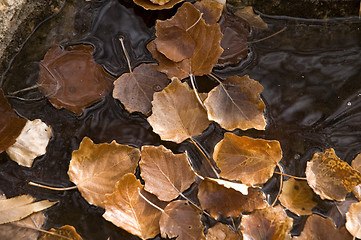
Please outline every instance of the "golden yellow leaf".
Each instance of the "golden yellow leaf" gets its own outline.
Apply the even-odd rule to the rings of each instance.
[[[42,233],[38,240],[78,240],[82,240],[82,237],[77,233],[75,228],[73,226],[67,225],[65,225],[58,229],[55,229],[53,228],[48,231],[54,234],[46,233]]]
[[[344,200],[347,194],[356,186],[361,183],[361,174],[345,162],[338,158],[333,148],[324,151],[315,153],[311,161],[307,162],[306,173],[307,182],[314,191],[316,193],[323,199],[335,200],[340,201]]]
[[[361,202],[357,202],[359,203],[352,203],[347,213],[346,214],[346,225],[345,223],[346,228],[353,236],[357,238],[361,238]]]
[[[230,180],[236,180],[240,181],[244,184],[251,186],[264,183],[273,175],[276,165],[282,158],[282,151],[279,142],[274,140],[255,139],[244,136],[240,137],[232,133],[226,132],[223,139],[215,146],[213,157],[217,165],[221,171],[220,176]]]
[[[356,170],[361,173],[361,153],[359,154],[355,157],[351,163],[351,166]],[[353,194],[357,197],[358,200],[361,200],[361,184],[360,184],[356,186],[352,189]]]
[[[259,130],[264,130],[266,125],[264,114],[265,105],[260,95],[263,90],[262,84],[252,79],[250,79],[248,75],[242,76],[244,77],[234,76],[230,77],[213,89],[212,89],[204,103],[207,109],[208,117],[211,120],[215,121],[220,124],[220,126],[228,130],[233,130],[237,128],[244,130],[252,128]]]
[[[219,222],[216,225],[208,229],[208,231],[206,235],[206,240],[241,240],[243,239],[241,233],[237,233],[231,230],[231,228],[227,225],[226,225]]]
[[[134,175],[140,156],[140,151],[136,148],[119,144],[114,141],[111,143],[94,144],[92,140],[87,137],[85,137],[82,141],[78,150],[73,151],[71,160],[69,166],[68,174],[71,181],[75,183],[82,195],[89,203],[97,206],[104,207],[105,194],[112,193],[116,182],[124,175],[127,173],[133,173]]]

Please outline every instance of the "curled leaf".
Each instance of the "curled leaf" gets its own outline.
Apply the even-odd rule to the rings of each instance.
[[[160,10],[173,8],[175,5],[185,0],[169,0],[164,1],[160,0],[161,1],[141,0],[133,0],[135,4],[136,4],[142,7],[147,10]],[[164,4],[159,4],[159,3],[163,3]]]
[[[241,240],[243,239],[241,234],[236,232],[232,231],[228,225],[223,224],[219,222],[214,226],[208,229],[208,231],[206,235],[206,240]]]
[[[352,203],[347,213],[346,214],[346,223],[345,225],[347,230],[356,238],[361,238],[361,202],[357,202],[359,203]]]
[[[40,236],[38,240],[62,240],[66,239],[77,240],[82,240],[82,237],[77,233],[75,228],[72,226],[68,225],[64,225],[58,229],[55,229],[53,228],[48,231],[52,233],[44,233]]]
[[[248,195],[248,186],[244,184],[233,182],[221,179],[209,178],[207,178],[211,181],[213,181],[227,188],[236,190],[236,191],[240,192],[244,195]]]

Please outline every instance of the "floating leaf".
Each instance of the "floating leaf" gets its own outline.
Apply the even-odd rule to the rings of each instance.
[[[20,134],[26,123],[26,119],[23,119],[17,116],[11,106],[8,102],[6,98],[2,89],[0,89],[0,145],[0,153],[2,152],[13,144],[15,143],[16,139]]]
[[[279,199],[282,205],[294,213],[298,215],[312,215],[312,209],[318,204],[312,200],[313,196],[313,192],[311,188],[307,184],[305,181],[298,181],[292,178],[283,183],[282,192]]]
[[[206,235],[206,240],[243,240],[242,235],[231,230],[229,226],[221,223],[217,223],[216,225],[208,229],[208,231]]]
[[[169,85],[160,92],[155,93],[154,96],[152,114],[148,119],[149,123],[153,127],[153,131],[160,135],[162,140],[174,141],[174,142],[179,143],[193,136],[199,135],[208,127],[209,123],[206,113],[197,100],[194,94],[187,84],[188,83],[181,83],[181,81],[177,79],[173,79]]]
[[[41,211],[48,208],[52,206],[58,202],[51,202],[47,200],[37,201],[39,202],[34,202],[35,199],[31,196],[27,195],[23,195],[15,197],[8,199],[4,199],[0,200],[0,224],[8,223],[11,222],[18,221],[32,214],[33,213]]]
[[[357,202],[359,203],[352,203],[347,213],[346,214],[346,223],[345,225],[347,230],[356,238],[361,238],[361,202]]]
[[[223,83],[213,89],[208,95],[208,97],[204,103],[207,109],[208,118],[215,121],[220,124],[220,126],[228,130],[233,130],[237,128],[244,130],[252,128],[259,130],[264,130],[266,125],[264,114],[265,105],[260,95],[263,90],[262,84],[252,79],[250,79],[248,75],[242,76],[244,77],[235,76],[227,78]]]
[[[340,201],[345,200],[346,195],[356,186],[361,183],[361,174],[350,166],[345,162],[338,158],[333,148],[325,150],[323,153],[318,152],[314,154],[311,161],[307,162],[306,173],[307,182],[314,191],[316,193],[323,199],[335,200]]]
[[[206,178],[205,180],[200,183],[199,187],[198,198],[203,209],[208,210],[212,217],[216,219],[221,215],[228,217],[237,217],[243,212],[248,212],[252,211],[256,209],[260,209],[265,208],[267,204],[262,193],[254,189],[250,188],[248,191],[248,195],[243,195],[242,193],[231,188],[227,188],[213,181]]]
[[[253,7],[249,6],[238,10],[235,13],[235,15],[241,18],[246,21],[249,25],[251,27],[254,29],[259,30],[266,30],[268,29],[268,25],[264,22],[260,16],[254,13]]]
[[[282,207],[278,205],[279,206],[273,207],[268,207],[260,210],[256,210],[253,214],[247,215],[242,216],[241,226],[242,234],[245,239],[259,240],[270,239],[286,239],[287,236],[292,228],[293,223],[293,219],[287,216],[287,215]]]
[[[152,107],[151,101],[153,100],[153,96],[154,92],[159,92],[165,87],[166,87],[169,81],[165,74],[160,73],[156,70],[157,64],[142,64],[137,67],[132,72],[124,74],[117,79],[114,83],[113,97],[121,101],[129,112],[140,112],[145,115],[149,115]]]
[[[217,165],[221,171],[220,176],[230,180],[238,180],[247,185],[251,186],[264,183],[273,175],[275,167],[282,157],[282,151],[279,142],[274,140],[255,139],[244,136],[240,137],[232,133],[226,132],[223,139],[215,147],[213,157]]]
[[[359,153],[351,163],[351,166],[356,170],[361,173],[361,152],[360,155]],[[352,191],[354,194],[358,199],[359,200],[361,200],[361,184],[360,184],[356,186],[352,189]]]
[[[82,240],[82,237],[77,233],[75,228],[73,226],[67,225],[65,225],[58,229],[51,229],[48,231],[54,234],[47,233],[43,233],[38,240],[62,240],[66,239],[77,240]]]
[[[179,194],[189,188],[191,184],[195,181],[195,175],[188,161],[186,153],[180,154],[174,154],[169,150],[162,146],[157,147],[153,146],[143,146],[141,150],[141,160],[139,164],[142,178],[145,182],[145,190],[154,194],[161,200],[166,201],[170,201],[179,196]],[[178,174],[181,169],[182,174]]]
[[[13,145],[6,149],[6,151],[10,158],[22,166],[31,167],[35,158],[42,155],[46,153],[46,148],[48,144],[51,137],[51,128],[39,119],[32,121],[27,121],[27,122],[19,136],[17,137],[16,141]]]
[[[165,208],[162,214],[159,222],[160,226],[161,236],[165,238],[172,238],[177,237],[177,240],[197,240],[204,239],[203,226],[201,220],[201,214],[190,205],[187,201],[183,200],[177,200],[168,204]]]
[[[324,218],[318,215],[314,214],[307,218],[307,220],[303,230],[301,233],[301,235],[297,237],[293,237],[293,239],[298,240],[308,240],[312,239],[323,240],[351,240],[352,236],[348,233],[345,227],[339,228],[341,229],[336,229],[334,224],[331,219],[327,218]]]
[[[195,2],[194,6],[203,14],[202,16],[206,23],[210,25],[217,23],[220,18],[221,17],[224,6],[224,4],[214,0],[203,0]]]
[[[141,197],[138,191],[140,188],[142,194],[146,195],[140,182],[134,175],[129,173],[125,175],[121,180],[117,182],[113,194],[107,194],[105,198],[105,206],[106,212],[102,215],[105,219],[133,234],[138,236],[143,239],[153,238],[160,233],[159,226],[159,222],[162,212],[152,206]],[[162,204],[155,197],[151,197],[149,193],[146,197],[153,203],[159,206]]]
[[[200,12],[191,4],[187,2],[180,7],[175,15],[171,19],[156,22],[156,39],[150,43],[147,47],[159,64],[158,70],[163,73],[167,74],[168,78],[177,77],[181,79],[188,77],[191,73],[198,76],[209,74],[216,63],[223,50],[220,46],[222,35],[218,24],[214,24],[210,25],[206,24],[202,17]],[[170,37],[178,42],[182,42],[182,44],[176,45],[170,39]],[[166,48],[164,39],[172,46]],[[192,45],[195,44],[194,51]],[[164,34],[167,36],[162,36]]]
[[[93,47],[88,45],[75,45],[63,49],[59,46],[55,46],[49,49],[41,62],[38,82],[40,89],[53,105],[58,109],[65,108],[80,116],[85,108],[102,99],[111,91],[112,85],[114,78],[105,71],[102,66],[97,64],[93,58]]]
[[[148,0],[133,0],[135,4],[136,4],[140,6],[147,10],[160,10],[173,8],[175,5],[183,1],[185,0],[177,0],[163,1],[167,3],[165,3],[161,5],[153,2],[154,1]]]
[[[91,204],[102,207],[104,207],[105,194],[112,193],[116,182],[124,175],[127,173],[133,173],[134,175],[140,157],[140,153],[138,149],[133,147],[118,144],[114,141],[111,143],[94,144],[92,140],[86,137],[82,141],[78,150],[73,151],[68,173],[70,180],[76,184],[83,197]]]

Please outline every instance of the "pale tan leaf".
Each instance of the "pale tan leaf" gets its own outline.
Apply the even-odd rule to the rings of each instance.
[[[82,237],[77,233],[75,228],[73,226],[67,225],[65,225],[58,229],[55,229],[53,228],[48,231],[52,233],[53,234],[47,233],[42,233],[38,240],[82,240]]]
[[[346,214],[346,225],[345,223],[346,228],[353,236],[357,238],[361,238],[361,202],[357,202],[359,203],[352,203],[347,213]]]
[[[360,155],[359,153],[351,163],[351,166],[356,170],[361,173],[361,152]],[[352,189],[353,194],[357,197],[358,200],[361,200],[361,184],[360,184],[356,186]]]
[[[260,16],[254,13],[253,7],[249,6],[247,7],[245,7],[236,11],[235,14],[247,22],[253,29],[260,30],[266,30],[268,29],[268,25],[264,22]]]
[[[241,240],[243,239],[241,233],[237,233],[231,230],[231,228],[227,225],[221,223],[217,223],[216,225],[208,229],[208,231],[206,235],[206,240]]]
[[[105,194],[112,193],[116,182],[124,175],[127,173],[132,173],[134,174],[140,158],[140,151],[136,148],[119,144],[114,141],[111,143],[94,144],[92,140],[86,137],[82,141],[78,150],[73,151],[71,160],[69,166],[68,174],[71,181],[75,183],[82,195],[89,203],[97,206],[104,207]]]
[[[227,188],[230,188],[240,192],[244,195],[248,195],[248,186],[244,184],[233,182],[225,180],[212,178],[208,178],[208,180],[213,181]]]

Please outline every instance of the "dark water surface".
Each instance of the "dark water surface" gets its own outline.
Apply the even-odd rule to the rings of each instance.
[[[284,156],[281,162],[286,173],[298,176],[304,176],[306,162],[312,158],[313,153],[333,147],[339,157],[349,163],[361,150],[361,21],[355,17],[326,20],[309,20],[284,17],[262,16],[269,25],[270,31],[252,36],[256,40],[277,31],[286,26],[286,31],[270,39],[258,43],[250,44],[250,55],[238,65],[214,70],[215,75],[224,78],[228,76],[248,74],[264,86],[263,98],[267,106],[266,110],[267,126],[266,131],[235,131],[236,134],[280,140]],[[57,200],[61,202],[45,212],[47,217],[45,228],[58,227],[66,224],[73,225],[84,239],[94,240],[107,239],[138,239],[103,219],[101,215],[104,210],[90,205],[83,199],[78,191],[57,192],[33,187],[27,185],[28,180],[60,187],[72,186],[67,174],[68,167],[72,151],[78,148],[83,136],[88,136],[97,143],[115,140],[119,143],[138,147],[149,144],[157,145],[163,144],[176,152],[188,151],[196,166],[201,166],[199,152],[189,143],[176,144],[163,141],[154,133],[142,114],[128,114],[118,100],[114,100],[110,95],[103,100],[86,109],[83,115],[77,116],[66,110],[57,110],[45,99],[37,101],[27,101],[11,99],[11,103],[20,116],[33,120],[39,118],[52,127],[53,135],[45,155],[36,159],[32,168],[20,167],[3,152],[0,156],[0,189],[9,197],[24,194],[29,194],[39,199]],[[79,43],[92,44],[95,48],[94,56],[97,62],[103,65],[108,72],[117,77],[128,70],[119,40],[123,36],[133,68],[143,62],[154,62],[151,56],[144,47],[154,36],[154,24],[156,19],[165,19],[174,14],[174,10],[148,12],[126,1],[120,4],[117,0],[90,2],[68,0],[60,13],[42,24],[34,33],[14,60],[2,80],[4,92],[10,92],[34,85],[38,76],[39,62],[53,44],[69,45]],[[201,146],[211,155],[214,145],[222,139],[224,131],[216,124],[211,124],[202,136],[196,137]],[[278,190],[279,177],[275,176],[265,184],[264,191],[274,197]],[[201,91],[208,91],[217,84],[206,77],[199,77],[198,82]],[[334,203],[326,201],[320,202],[314,211],[327,216]],[[297,217],[289,213],[295,220],[294,234],[300,234],[306,217]],[[27,99],[41,98],[40,92],[34,90],[20,96]]]

